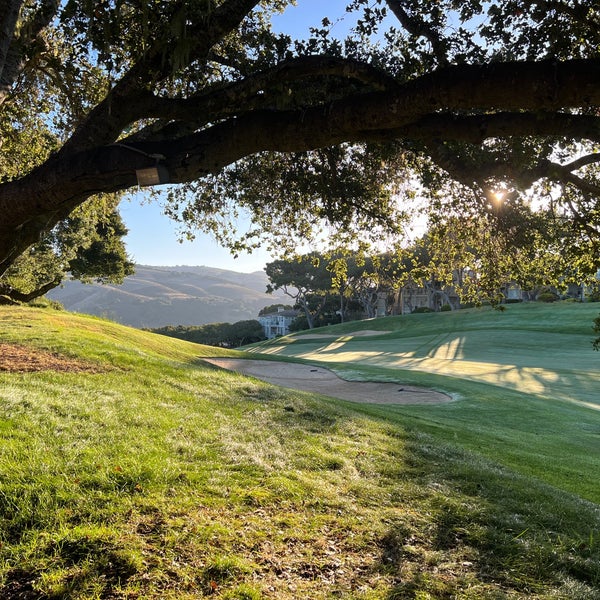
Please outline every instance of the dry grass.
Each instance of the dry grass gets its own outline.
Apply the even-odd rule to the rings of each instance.
[[[61,372],[79,372],[98,373],[104,371],[107,367],[101,367],[82,360],[71,358],[60,354],[14,344],[0,343],[0,371],[25,373],[24,372],[52,371]]]

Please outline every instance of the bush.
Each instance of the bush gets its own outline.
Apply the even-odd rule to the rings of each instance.
[[[433,312],[430,308],[426,307],[422,306],[424,307],[419,307],[415,308],[412,312],[412,314],[426,313],[430,313]]]
[[[449,305],[451,304],[445,304],[441,306],[440,311],[441,312],[448,312],[452,310],[452,307]]]
[[[260,341],[265,339],[263,326],[256,320],[247,320],[234,323],[215,323],[196,326],[171,325],[158,328],[148,329],[148,331],[200,344],[221,347],[235,347]]]
[[[44,296],[35,299],[27,303],[27,305],[36,308],[40,308],[56,310],[61,311],[65,310],[64,305],[58,301],[50,299]]]
[[[586,295],[586,300],[589,302],[600,302],[600,287],[598,286],[594,286],[594,288],[590,293]]]
[[[551,303],[557,301],[559,298],[557,294],[553,292],[549,291],[546,291],[539,294],[538,295],[536,299],[539,302]]]

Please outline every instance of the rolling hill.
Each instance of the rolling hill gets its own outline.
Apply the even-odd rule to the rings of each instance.
[[[593,307],[518,307],[504,315],[480,311],[380,319],[363,324],[381,334],[356,336],[356,326],[329,330],[318,352],[310,333],[290,343],[297,351],[328,363],[337,347],[373,352],[369,365],[336,357],[335,367],[356,380],[390,379],[403,384],[411,379],[452,393],[456,401],[430,406],[385,406],[345,401],[271,385],[216,368],[205,361],[218,356],[272,358],[183,342],[89,316],[25,307],[0,307],[0,598],[27,599],[238,600],[287,600],[493,599],[525,600],[558,598],[597,600],[600,578],[600,509],[598,502],[598,405],[590,406],[466,378],[389,367],[385,337],[409,335],[429,345],[445,332],[483,347],[480,337],[469,341],[472,332],[510,330],[516,340],[547,329],[547,338],[538,340],[537,353],[552,359],[564,347],[562,335],[583,336]],[[597,387],[596,371],[566,356],[563,372],[555,367],[557,381],[570,377],[575,389]],[[489,370],[497,369],[500,347]],[[384,366],[374,365],[377,352]]]
[[[242,273],[202,266],[186,266],[164,267],[137,265],[135,275],[126,278],[122,285],[83,284],[76,281],[66,281],[62,287],[51,291],[47,296],[62,303],[70,311],[105,317],[120,323],[140,328],[150,328],[168,325],[197,325],[219,322],[233,322],[255,318],[262,307],[284,301],[282,296],[266,294],[267,277],[264,272]]]

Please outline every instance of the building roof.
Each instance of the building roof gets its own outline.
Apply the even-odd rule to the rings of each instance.
[[[300,313],[300,311],[289,309],[287,310],[279,311],[275,311],[262,315],[259,316],[262,317],[272,317],[276,316],[293,317],[297,317]]]

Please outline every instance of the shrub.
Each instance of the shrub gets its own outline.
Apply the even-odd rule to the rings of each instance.
[[[452,308],[449,303],[448,305],[447,303],[443,305],[442,305],[440,309],[441,312],[448,312],[452,310]]]
[[[600,302],[600,286],[594,286],[594,288],[590,293],[586,295],[586,300],[589,302]]]
[[[415,308],[412,312],[414,314],[425,313],[429,313],[433,312],[430,308],[423,306],[424,307],[419,307]]]
[[[553,292],[549,291],[539,293],[536,299],[537,299],[538,302],[542,302],[551,303],[557,301],[559,298],[557,294]]]
[[[58,301],[50,299],[44,296],[31,300],[27,305],[32,307],[39,308],[56,310],[61,311],[65,310],[63,304]]]

